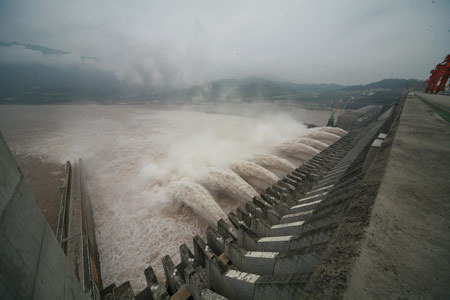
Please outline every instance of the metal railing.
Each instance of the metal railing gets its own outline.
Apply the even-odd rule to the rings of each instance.
[[[61,197],[58,218],[58,224],[56,230],[56,237],[60,245],[64,252],[74,264],[75,272],[79,280],[85,294],[91,299],[100,299],[100,292],[102,285],[99,260],[95,236],[95,227],[93,219],[93,211],[85,187],[85,175],[81,158],[74,166],[68,161],[66,163],[66,172],[64,185],[60,186]]]

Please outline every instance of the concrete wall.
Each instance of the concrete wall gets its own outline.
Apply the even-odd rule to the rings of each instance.
[[[24,178],[1,133],[0,134],[0,264],[0,299],[86,299],[76,278],[71,264],[66,258],[51,229],[45,219],[26,183]]]
[[[352,266],[349,272],[348,287],[343,297],[349,299],[362,299],[366,298],[387,299],[450,299],[450,221],[449,217],[450,213],[450,127],[448,123],[416,97],[407,97],[395,131],[389,133],[385,143],[381,147],[366,175],[371,181],[371,185],[378,180],[379,188],[373,199],[374,203],[367,228],[364,228],[364,235],[360,234],[352,228],[345,231],[357,236],[362,236],[358,250],[359,255],[352,265],[346,262],[346,266]],[[385,164],[384,173],[376,169]],[[350,224],[358,224],[353,217]],[[339,241],[339,249],[346,245]],[[324,272],[339,274],[334,270]],[[431,100],[436,95],[427,95]],[[355,241],[346,239],[354,244]],[[376,177],[380,172],[382,176]]]
[[[336,123],[336,127],[339,127],[346,130],[350,130],[360,128],[366,125],[375,120],[377,116],[381,113],[382,106],[368,105],[357,110],[345,113],[339,116]]]

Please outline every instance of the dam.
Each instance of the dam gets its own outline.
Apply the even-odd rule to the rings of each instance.
[[[388,112],[347,132],[334,128],[305,130],[299,137],[278,143],[265,153],[252,152],[246,160],[234,160],[229,169],[218,167],[207,168],[196,183],[182,180],[170,186],[171,196],[196,212],[209,212],[205,233],[192,236],[192,248],[186,243],[179,243],[178,258],[167,255],[162,257],[163,279],[154,272],[154,262],[144,264],[145,287],[135,290],[127,279],[104,286],[99,262],[90,201],[84,187],[83,160],[68,164],[62,195],[57,234],[53,235],[38,208],[8,147],[2,138],[1,159],[2,231],[2,261],[3,265],[1,293],[6,298],[63,299],[283,299],[344,297],[359,298],[367,295],[410,297],[420,294],[442,297],[448,296],[448,267],[438,261],[448,261],[449,240],[446,236],[448,206],[443,200],[448,190],[449,136],[448,124],[417,97],[432,97],[432,95],[414,95],[402,100]],[[419,240],[424,246],[412,257],[403,257],[402,250],[407,244],[410,252]],[[417,227],[441,237],[441,243],[416,233]],[[220,207],[221,197],[236,199],[237,207]],[[417,162],[410,155],[419,152],[423,161]],[[387,275],[400,280],[400,285],[382,277]],[[437,254],[431,257],[424,250],[431,249]],[[418,265],[408,263],[408,259],[420,261]],[[414,174],[423,173],[419,183]],[[427,165],[426,161],[435,161],[439,157],[438,163]],[[427,186],[434,186],[431,198]],[[401,188],[396,188],[394,182],[401,182]],[[433,231],[424,226],[425,219]],[[31,283],[20,287],[21,281]],[[434,171],[438,176],[428,176]]]

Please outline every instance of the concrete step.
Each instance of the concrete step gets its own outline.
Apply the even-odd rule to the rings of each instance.
[[[338,181],[339,177],[335,177],[337,178],[329,178],[320,180],[314,187],[316,189],[320,189],[320,188],[328,186],[333,185]]]
[[[280,224],[287,224],[295,222],[305,221],[313,212],[313,208],[321,201],[317,201],[317,203],[312,202],[314,206],[310,206],[302,208],[305,210],[301,211],[297,211],[297,212],[285,215],[280,219]]]
[[[296,249],[295,251],[279,252],[255,251],[248,251],[241,248],[236,242],[227,241],[226,251],[225,254],[235,267],[240,271],[253,274],[262,275],[276,275],[311,272],[320,260],[320,256],[327,244],[316,245],[311,247],[306,247],[302,249]]]
[[[306,247],[313,246],[319,244],[327,243],[330,239],[336,228],[335,224],[330,226],[320,227],[302,233],[293,237],[289,241],[289,250],[293,250]]]
[[[332,184],[330,185],[329,185],[321,187],[314,186],[310,191],[306,193],[306,196],[311,196],[319,194],[323,194],[321,193],[328,191],[332,189],[334,185]]]
[[[257,225],[251,228],[259,237],[268,237],[275,236],[292,235],[297,234],[300,230],[304,222],[302,221],[297,221],[295,222],[272,225],[269,224],[263,220],[259,220],[254,224]]]
[[[257,240],[256,250],[258,251],[262,251],[281,252],[289,250],[290,241],[293,237],[292,235],[288,235],[286,236],[265,237]]]
[[[326,180],[337,180],[345,173],[346,169],[342,170],[338,172],[332,174],[330,173],[325,175],[321,180],[325,181]]]
[[[290,213],[291,213],[297,208],[303,207],[303,205],[308,203],[323,199],[328,193],[329,192],[325,190],[325,191],[311,195],[309,195],[300,199],[297,200],[297,204],[294,206],[290,207]]]

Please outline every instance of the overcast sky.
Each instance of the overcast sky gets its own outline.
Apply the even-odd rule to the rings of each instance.
[[[78,63],[77,56],[92,56],[98,58],[100,62],[87,67],[102,68],[113,72],[124,81],[149,85],[189,85],[220,78],[251,76],[261,76],[288,80],[293,82],[355,84],[367,83],[385,78],[410,78],[425,79],[432,68],[450,52],[450,1],[437,0],[431,1],[366,1],[362,0],[348,1],[206,1],[76,1],[46,0],[34,1],[0,0],[0,41],[30,43],[72,52],[72,56],[65,61],[57,60],[55,64]],[[40,60],[27,51],[15,47],[8,53],[0,52],[0,60]]]

